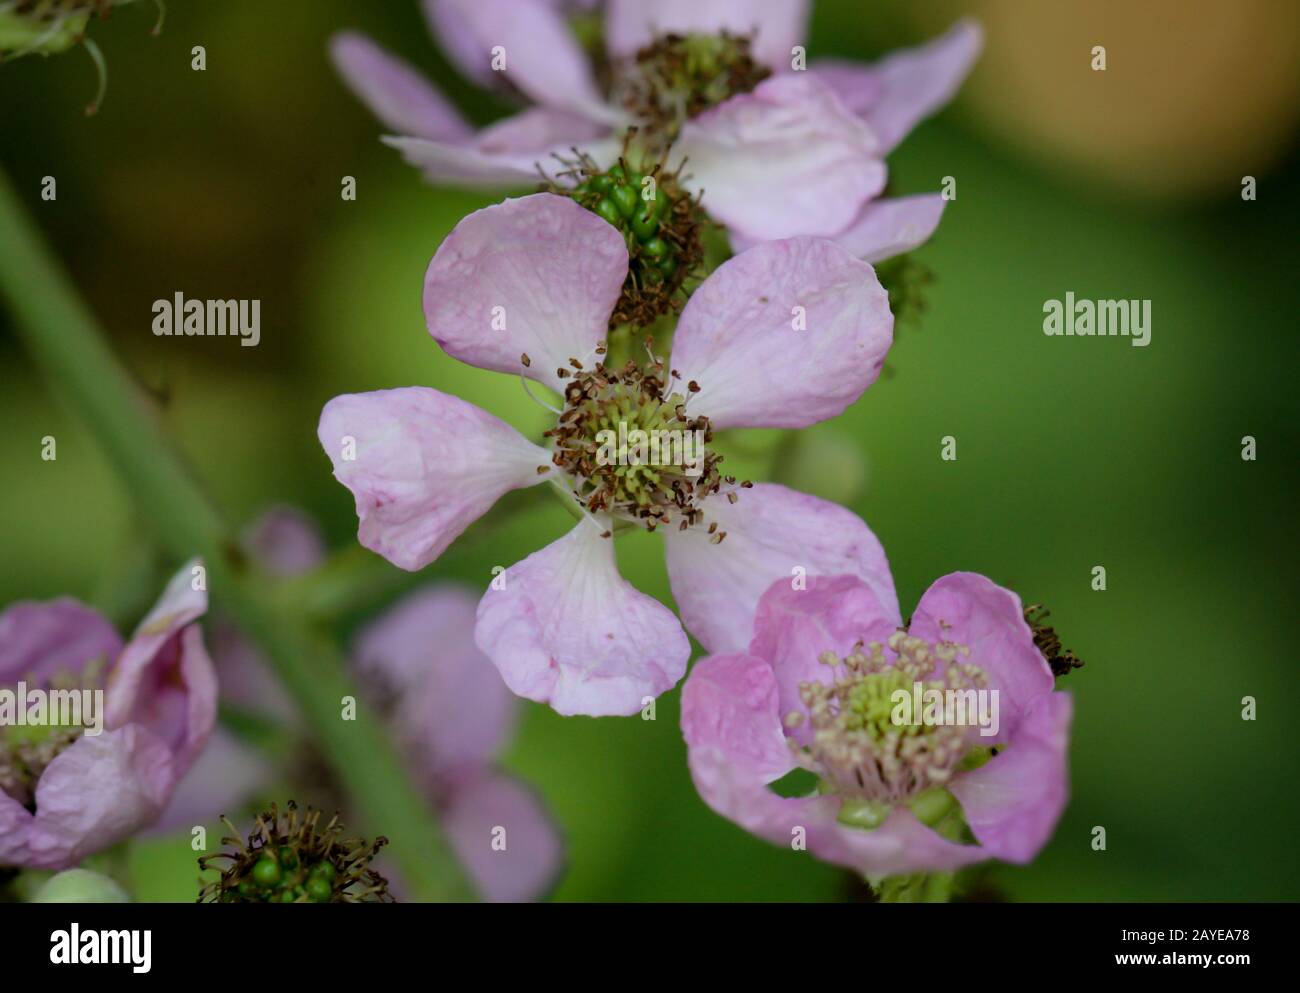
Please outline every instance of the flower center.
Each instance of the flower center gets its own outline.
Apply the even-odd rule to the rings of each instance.
[[[646,131],[666,144],[675,140],[683,122],[737,95],[750,92],[772,73],[752,57],[752,38],[723,32],[716,35],[692,34],[666,34],[641,49],[622,69],[615,86],[615,99],[643,124]]]
[[[891,636],[886,647],[874,641],[864,650],[860,644],[843,659],[831,651],[823,652],[819,660],[834,671],[830,684],[814,681],[801,683],[798,691],[808,714],[796,710],[786,717],[787,727],[799,727],[807,718],[812,738],[807,747],[789,740],[799,765],[820,777],[822,791],[842,796],[841,821],[859,826],[876,827],[895,805],[929,798],[942,791],[961,760],[971,751],[969,736],[972,720],[952,720],[953,713],[942,703],[958,693],[965,709],[967,693],[986,691],[987,678],[981,669],[960,659],[969,655],[968,647],[949,642],[933,644],[900,630]],[[929,709],[916,713],[912,701],[940,701],[937,721]]]
[[[55,706],[57,695],[81,693],[83,689],[95,689],[102,685],[101,674],[105,662],[101,659],[89,663],[80,675],[60,673],[43,686],[33,681],[29,691],[36,690],[44,694],[45,708],[40,716],[31,715],[25,708],[21,716],[17,711],[28,706],[28,701],[14,690],[14,713],[0,722],[0,790],[34,813],[36,784],[52,761],[74,743],[86,731],[83,724],[59,724],[58,717],[64,711]]]
[[[721,477],[716,464],[722,459],[706,447],[713,434],[707,417],[688,418],[685,397],[665,387],[663,363],[657,359],[645,371],[630,359],[621,372],[607,369],[600,363],[588,371],[575,358],[574,370],[558,369],[562,378],[572,377],[564,392],[565,406],[555,428],[545,433],[554,441],[552,461],[571,476],[575,496],[588,511],[608,513],[651,529],[677,520],[682,530],[701,520],[700,501],[734,479]],[[694,382],[687,385],[687,393],[699,390]]]
[[[219,879],[204,886],[198,902],[255,903],[321,903],[392,902],[385,879],[370,867],[371,860],[388,839],[381,837],[369,844],[361,839],[343,839],[344,828],[336,814],[325,826],[320,825],[321,812],[310,808],[301,816],[292,800],[283,814],[273,803],[269,810],[259,815],[246,843],[240,842],[238,829],[229,820],[223,819],[232,836],[222,840],[234,846],[234,850],[200,858],[199,867],[206,872],[216,860],[229,863]]]

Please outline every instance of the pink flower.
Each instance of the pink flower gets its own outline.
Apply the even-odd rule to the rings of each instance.
[[[514,732],[518,703],[489,662],[473,645],[476,599],[459,587],[442,584],[423,587],[397,602],[360,631],[351,654],[361,686],[386,723],[419,786],[439,812],[454,849],[484,899],[502,903],[541,897],[557,877],[564,853],[558,830],[535,791],[496,768],[495,760]],[[159,825],[172,829],[207,822],[242,805],[277,778],[271,763],[232,733],[218,725],[206,750],[179,786]],[[258,648],[226,621],[211,640],[223,703],[289,727],[301,724],[296,707],[279,686]],[[317,526],[308,516],[291,507],[276,507],[260,515],[244,535],[244,549],[262,568],[281,576],[295,576],[321,563],[325,547]]]
[[[176,786],[206,744],[216,718],[217,682],[196,621],[207,611],[207,594],[192,587],[192,562],[179,571],[125,647],[109,622],[99,613],[71,599],[16,603],[0,614],[0,686],[12,690],[22,682],[27,690],[103,690],[103,729],[96,735],[74,727],[41,727],[37,736],[18,736],[28,728],[0,727],[0,864],[57,870],[71,866],[135,833],[159,816]]]
[[[504,571],[479,603],[476,640],[514,692],[568,714],[630,714],[677,683],[685,671],[690,645],[673,613],[620,578],[608,533],[616,526],[636,525],[665,531],[669,579],[685,625],[711,652],[738,650],[748,642],[758,597],[773,581],[794,571],[859,575],[888,603],[896,599],[883,550],[863,522],[838,506],[770,483],[747,487],[719,474],[711,452],[694,469],[656,463],[653,474],[601,463],[594,432],[603,419],[689,432],[738,427],[804,427],[839,414],[876,379],[892,339],[888,300],[870,268],[829,241],[805,238],[766,243],[723,264],[694,292],[677,325],[671,362],[637,375],[602,368],[607,324],[627,272],[628,252],[618,230],[566,198],[540,193],[487,208],[465,218],[440,247],[426,274],[424,304],[429,331],[448,353],[475,366],[529,377],[564,395],[550,451],[533,444],[505,423],[457,397],[418,387],[336,397],[323,410],[318,435],[339,479],[355,496],[360,542],[405,569],[423,569],[505,492],[548,480],[579,507],[583,518],[569,534]]]
[[[362,685],[377,700],[419,784],[434,801],[454,851],[484,899],[496,902],[518,902],[541,897],[557,878],[563,859],[563,844],[539,794],[521,781],[497,769],[495,759],[514,733],[519,703],[473,641],[476,597],[453,585],[434,585],[413,592],[361,631],[353,654]]]
[[[682,724],[694,783],[710,808],[776,845],[802,840],[818,858],[856,870],[871,879],[926,870],[951,870],[988,858],[1026,864],[1048,840],[1068,797],[1066,754],[1072,697],[1053,691],[1053,676],[1022,614],[1020,598],[976,573],[955,573],[937,580],[923,596],[905,632],[897,608],[854,577],[814,578],[801,590],[779,581],[763,595],[749,649],[710,656],[696,664],[682,691]],[[997,690],[997,733],[987,737],[968,723],[900,729],[892,711],[892,692],[911,689],[914,680],[958,690]],[[779,796],[768,786],[800,766],[816,775],[820,788],[804,797]]]
[[[737,251],[760,241],[807,235],[831,238],[872,263],[918,247],[935,231],[945,203],[939,193],[879,200],[888,176],[883,159],[917,123],[951,100],[983,44],[975,22],[959,21],[944,35],[914,49],[899,50],[873,66],[826,59],[794,72],[794,50],[803,44],[809,4],[796,0],[609,0],[604,38],[614,69],[614,91],[603,93],[554,0],[424,0],[429,22],[454,64],[482,84],[504,83],[537,105],[475,134],[431,83],[358,33],[343,33],[332,41],[333,60],[350,86],[398,136],[384,138],[432,181],[495,186],[536,181],[539,164],[556,173],[551,157],[577,147],[607,167],[621,148],[617,137],[628,125],[655,126],[635,100],[621,102],[649,54],[669,35],[745,38],[745,47],[722,57],[742,61],[745,73],[729,73],[724,63],[718,75],[747,80],[736,93],[711,93],[705,109],[671,127],[672,162],[689,161],[684,180],[689,189],[707,191],[704,206],[713,218],[729,227]]]

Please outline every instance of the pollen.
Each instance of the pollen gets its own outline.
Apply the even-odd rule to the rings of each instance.
[[[970,648],[947,641],[933,644],[899,630],[886,643],[859,644],[844,658],[831,651],[822,652],[818,660],[832,670],[829,682],[811,681],[799,685],[810,740],[806,747],[790,739],[796,762],[820,778],[823,792],[839,794],[850,823],[872,826],[879,821],[878,814],[896,805],[913,801],[927,790],[944,787],[971,746],[968,726],[896,721],[896,702],[899,691],[911,695],[917,682],[926,690],[965,690],[986,688],[987,678],[981,669],[965,661]],[[805,722],[803,711],[795,711],[784,718],[787,728],[798,728]],[[864,822],[864,811],[872,815]]]

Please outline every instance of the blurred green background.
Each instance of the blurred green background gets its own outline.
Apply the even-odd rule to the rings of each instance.
[[[958,196],[919,258],[937,274],[920,325],[900,327],[887,376],[819,437],[846,439],[866,467],[851,502],[888,549],[905,615],[937,575],[976,570],[1051,608],[1058,631],[1088,665],[1061,682],[1076,697],[1071,801],[1054,838],[1031,867],[993,869],[986,893],[1027,900],[1274,900],[1300,897],[1293,838],[1300,814],[1295,767],[1300,691],[1289,680],[1295,612],[1297,229],[1299,199],[1297,6],[1284,2],[1142,3],[823,3],[816,4],[809,53],[867,59],[935,33],[961,12],[981,17],[989,34],[986,53],[958,103],[914,133],[890,159],[895,192],[921,192],[955,176]],[[419,305],[422,273],[440,241],[463,214],[500,198],[426,187],[378,138],[381,128],[343,88],[324,56],[331,31],[357,26],[430,73],[475,121],[490,122],[508,109],[455,76],[426,32],[414,0],[354,4],[338,0],[172,0],[163,36],[151,39],[149,5],[123,7],[90,29],[108,58],[111,85],[99,116],[83,117],[95,80],[84,52],[0,65],[0,157],[138,379],[165,399],[168,421],[205,483],[242,520],[273,503],[294,503],[321,520],[335,548],[355,543],[355,513],[314,438],[320,407],[335,393],[425,384],[461,394],[527,430],[542,424],[515,380],[459,366],[428,339]],[[570,900],[816,900],[861,898],[847,874],[754,839],[703,806],[687,776],[674,691],[659,701],[658,720],[561,718],[531,703],[505,763],[544,792],[567,837],[570,865],[554,896]],[[99,596],[146,526],[88,434],[29,365],[0,313],[0,599]],[[188,296],[260,298],[263,341],[254,349],[223,339],[159,339],[150,334],[151,302],[180,290]],[[1079,297],[1152,299],[1153,343],[1043,336],[1042,304],[1071,290]],[[509,522],[426,575],[485,587],[493,565],[508,565],[564,531],[568,517],[556,503]],[[194,858],[185,836],[136,844],[132,857],[142,899],[193,900]],[[636,586],[669,597],[657,538],[620,541],[620,562]],[[833,465],[815,461],[795,484],[828,494],[844,487]],[[58,461],[39,461],[40,437],[58,437]],[[58,201],[39,201],[42,176],[58,178]],[[1105,74],[1088,69],[1095,44],[1109,49]],[[956,436],[958,461],[940,461],[942,436]],[[357,177],[357,202],[339,199],[342,176]],[[207,71],[190,70],[190,48],[206,46]],[[1258,200],[1240,199],[1242,176],[1257,176]],[[1244,695],[1258,699],[1258,721],[1240,720]],[[1093,826],[1107,828],[1108,850],[1091,850]],[[1244,435],[1257,438],[1258,460],[1241,460]],[[1093,566],[1107,568],[1108,589],[1090,589]]]

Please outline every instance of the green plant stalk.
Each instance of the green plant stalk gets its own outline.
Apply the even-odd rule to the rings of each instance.
[[[302,709],[309,726],[367,826],[388,836],[407,891],[420,900],[472,899],[473,892],[449,848],[430,807],[407,779],[396,751],[372,717],[358,705],[355,720],[342,720],[343,698],[356,696],[344,674],[344,661],[336,647],[273,594],[273,589],[246,564],[222,517],[180,459],[144,395],[110,351],[94,320],[0,169],[0,292],[10,304],[17,329],[38,368],[55,384],[94,433],[142,509],[160,541],[177,558],[204,557],[211,592],[249,636],[259,643]]]

